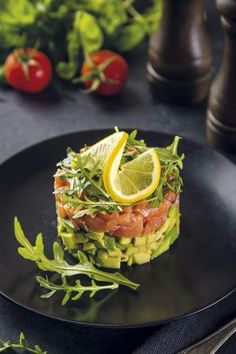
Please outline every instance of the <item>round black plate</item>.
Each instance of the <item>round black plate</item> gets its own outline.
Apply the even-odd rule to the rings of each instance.
[[[42,230],[49,254],[52,243],[56,238],[56,221],[53,191],[53,174],[56,168],[56,163],[64,157],[66,147],[70,146],[77,150],[85,144],[92,144],[110,133],[110,130],[96,130],[76,133],[55,138],[33,146],[19,153],[0,166],[0,233],[1,237],[0,252],[0,290],[3,295],[18,304],[40,314],[62,320],[86,325],[116,327],[153,325],[176,319],[203,309],[226,296],[236,288],[236,167],[220,154],[193,144],[185,140],[181,141],[180,150],[186,154],[183,173],[184,183],[184,191],[181,198],[181,209],[182,217],[180,237],[169,251],[150,263],[142,266],[122,267],[122,274],[141,284],[140,291],[134,291],[121,287],[117,292],[98,294],[92,300],[84,296],[78,301],[69,303],[64,307],[60,305],[62,293],[47,300],[39,298],[42,292],[35,280],[35,275],[40,273],[34,263],[23,259],[17,253],[17,243],[13,234],[13,216],[18,216],[28,236],[33,241],[38,232]],[[159,133],[142,131],[141,135],[150,146],[160,146],[171,143],[173,137]]]

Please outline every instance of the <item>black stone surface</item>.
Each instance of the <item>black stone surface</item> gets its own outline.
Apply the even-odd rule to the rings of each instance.
[[[55,83],[53,87],[41,94],[33,96],[24,95],[7,89],[0,91],[0,162],[20,150],[44,139],[73,131],[91,128],[109,128],[115,125],[133,128],[141,128],[182,135],[202,144],[207,144],[205,136],[205,120],[206,102],[193,107],[173,106],[164,104],[152,96],[149,85],[146,79],[146,44],[127,56],[130,66],[130,79],[125,89],[119,96],[112,98],[105,98],[93,96],[84,96],[77,90]],[[131,330],[117,330],[91,329],[62,323],[33,314],[11,303],[2,297],[0,299],[0,338],[15,340],[20,331],[24,331],[31,344],[39,344],[50,353],[64,354],[77,353],[83,354],[104,353],[130,353],[137,348],[137,353],[150,353],[165,354],[174,353],[202,338],[236,316],[236,295],[235,293],[218,304],[203,312],[186,319],[160,327]],[[222,53],[222,35],[214,4],[209,0],[207,2],[209,31],[211,36],[214,53],[214,62],[215,70],[219,67]],[[233,354],[231,344],[225,353]],[[234,160],[233,156],[228,156]]]

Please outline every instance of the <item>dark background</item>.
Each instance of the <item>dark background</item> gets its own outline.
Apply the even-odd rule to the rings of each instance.
[[[112,98],[106,98],[82,95],[78,90],[63,86],[57,82],[49,89],[43,93],[34,96],[24,95],[8,89],[0,89],[0,163],[4,160],[20,150],[44,139],[73,131],[94,128],[109,128],[116,126],[131,128],[141,128],[181,135],[201,144],[207,144],[205,133],[205,123],[206,101],[194,107],[175,106],[163,104],[152,96],[149,85],[146,79],[146,43],[126,57],[130,65],[130,77],[127,86],[119,96]],[[42,317],[20,308],[1,297],[0,302],[0,339],[16,340],[20,331],[24,331],[30,343],[40,345],[51,354],[84,353],[130,353],[136,349],[136,353],[152,353],[165,354],[174,353],[207,335],[235,317],[236,311],[236,292],[219,304],[198,314],[189,317],[163,326],[143,329],[116,330],[94,329],[63,323]],[[219,68],[223,47],[222,33],[213,0],[208,0],[207,5],[208,24],[214,55],[214,72]],[[235,337],[220,353],[235,353]],[[236,158],[228,155],[232,160]]]

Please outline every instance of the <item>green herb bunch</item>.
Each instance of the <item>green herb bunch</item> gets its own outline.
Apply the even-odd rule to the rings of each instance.
[[[99,160],[90,171],[87,167],[89,160],[89,155],[82,161],[80,153],[76,153],[69,148],[67,151],[67,158],[62,161],[58,164],[59,169],[56,175],[59,175],[61,179],[67,182],[67,187],[61,187],[54,192],[59,195],[64,204],[68,209],[73,208],[74,218],[78,218],[87,215],[91,215],[97,212],[104,212],[119,211],[132,204],[126,203],[119,203],[110,198],[104,187],[102,173]],[[180,137],[175,137],[171,145],[164,148],[155,148],[159,157],[161,165],[161,176],[157,188],[151,196],[147,200],[152,207],[158,207],[163,200],[166,192],[171,190],[177,194],[181,193],[183,182],[180,174],[183,164],[184,154],[179,155],[177,151]],[[129,135],[121,161],[121,165],[133,159],[148,149],[144,141],[136,139],[137,131],[135,130]],[[73,223],[68,220],[68,225],[72,230],[74,227]]]
[[[71,80],[77,75],[83,59],[85,55],[105,47],[116,50],[120,52],[129,51],[141,43],[146,36],[152,34],[157,28],[162,12],[162,0],[150,0],[145,10],[139,11],[135,0],[22,0],[0,0],[0,64],[3,64],[7,54],[16,47],[36,47],[49,55],[56,69],[58,76],[63,79]]]

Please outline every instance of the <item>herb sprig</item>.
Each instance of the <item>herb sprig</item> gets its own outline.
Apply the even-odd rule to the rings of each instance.
[[[71,265],[64,259],[64,252],[58,242],[53,242],[53,259],[50,259],[45,255],[43,238],[41,233],[38,234],[36,238],[35,245],[32,245],[25,235],[20,223],[15,216],[14,223],[14,228],[15,236],[21,247],[18,248],[18,253],[24,258],[32,261],[36,263],[40,270],[57,273],[65,279],[65,277],[78,276],[84,275],[95,281],[91,284],[94,286],[97,285],[96,292],[99,290],[104,290],[104,284],[97,283],[95,282],[109,283],[111,286],[105,289],[114,289],[114,286],[122,285],[135,290],[139,287],[139,284],[133,282],[117,272],[110,273],[98,269],[92,264],[84,253],[78,250],[78,254],[79,263]],[[66,287],[65,289],[68,293],[68,287],[65,283]],[[85,291],[88,291],[87,287]]]
[[[38,345],[35,345],[34,348],[31,348],[27,345],[24,333],[22,332],[21,331],[19,338],[19,342],[17,343],[12,343],[9,341],[0,340],[0,352],[3,352],[8,350],[9,349],[17,349],[24,350],[24,352],[32,353],[37,354],[47,354],[47,351],[43,351]]]
[[[102,170],[98,161],[90,171],[87,167],[89,160],[89,156],[84,160],[81,159],[80,154],[68,149],[67,154],[67,158],[62,161],[58,164],[60,177],[67,182],[68,187],[56,190],[55,193],[59,193],[66,208],[77,208],[73,212],[75,219],[87,215],[92,215],[97,212],[105,212],[120,211],[124,208],[135,204],[123,203],[119,203],[110,198],[107,194],[103,184],[102,175]],[[157,150],[161,165],[161,177],[157,188],[152,195],[147,198],[152,207],[158,207],[163,200],[166,192],[170,190],[177,194],[181,192],[183,183],[182,179],[180,175],[180,171],[183,167],[184,154],[178,155],[178,145],[181,138],[176,136],[171,144],[164,148],[155,147],[156,152]],[[139,154],[145,152],[148,148],[143,140],[137,140],[137,130],[133,130],[129,135],[124,151],[121,162],[122,165],[135,158]]]
[[[79,279],[76,280],[74,285],[69,285],[65,277],[62,276],[62,280],[61,284],[57,284],[52,282],[50,282],[48,278],[44,278],[40,276],[36,276],[36,280],[41,285],[39,286],[49,290],[50,291],[46,293],[42,295],[41,294],[41,298],[48,298],[52,296],[57,292],[66,292],[62,300],[63,307],[70,299],[74,301],[79,300],[84,293],[88,292],[91,299],[98,291],[105,290],[115,290],[120,286],[116,283],[112,283],[107,285],[98,285],[93,279],[90,285],[82,285]]]

